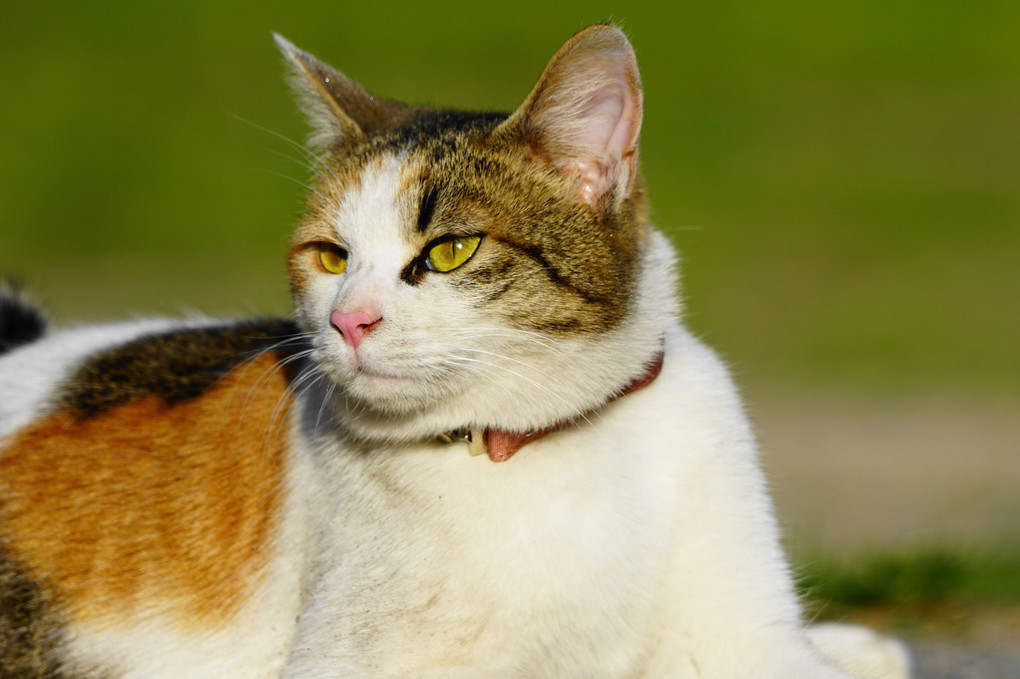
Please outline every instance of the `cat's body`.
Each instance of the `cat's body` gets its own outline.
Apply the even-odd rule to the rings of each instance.
[[[511,116],[421,112],[375,98],[282,40],[316,124],[323,165],[289,258],[300,328],[284,322],[150,321],[56,332],[0,356],[0,632],[0,677],[333,677],[522,678],[845,677],[822,654],[873,676],[901,677],[907,665],[898,644],[853,628],[804,629],[747,422],[725,368],[677,321],[672,248],[645,220],[636,157],[642,95],[630,46],[616,29],[600,25],[575,36],[555,57],[526,103]]]

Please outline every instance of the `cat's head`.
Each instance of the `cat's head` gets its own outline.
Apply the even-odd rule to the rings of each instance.
[[[320,158],[305,217],[295,231],[288,264],[298,320],[314,337],[317,364],[339,387],[356,420],[385,419],[390,433],[406,423],[408,435],[463,426],[497,426],[524,432],[597,407],[636,376],[660,344],[664,318],[672,311],[667,283],[645,280],[668,275],[668,248],[658,265],[648,251],[666,247],[646,223],[637,159],[643,95],[634,52],[617,28],[600,24],[576,34],[555,54],[524,103],[513,114],[471,113],[417,108],[371,96],[355,82],[279,37],[277,42],[292,64],[294,85],[314,126],[311,144]]]

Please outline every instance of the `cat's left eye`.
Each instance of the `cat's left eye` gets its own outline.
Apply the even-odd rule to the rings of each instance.
[[[427,252],[426,263],[429,270],[444,273],[451,271],[461,266],[468,261],[477,249],[481,239],[480,235],[454,238],[442,241],[432,246]]]
[[[318,244],[319,262],[324,270],[332,274],[340,274],[346,272],[347,258],[347,253],[342,249],[334,245],[326,243]]]

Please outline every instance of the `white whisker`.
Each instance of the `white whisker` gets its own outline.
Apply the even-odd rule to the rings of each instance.
[[[233,118],[250,126],[260,131],[268,134],[289,144],[302,153],[312,163],[317,163],[318,159],[315,153],[309,150],[305,145],[271,129],[253,122],[233,113],[229,113]],[[310,169],[314,169],[313,165]]]
[[[316,417],[315,430],[319,429],[321,417],[327,406],[331,401],[335,390],[337,386],[336,382],[331,381],[329,387],[325,396],[324,396]]]
[[[281,172],[264,168],[253,167],[251,168],[246,168],[248,171],[259,172],[285,179],[294,183],[304,188],[308,191],[317,193],[319,192],[306,182]]]
[[[547,337],[536,332],[510,328],[501,328],[494,327],[490,328],[436,328],[436,332],[445,332],[456,333],[458,339],[493,338],[504,338],[524,340],[555,352],[562,356],[570,355],[564,349],[549,341]]]
[[[308,161],[298,158],[294,156],[260,144],[249,144],[252,146],[262,151],[272,154],[290,162],[303,168],[314,175],[316,168]]]
[[[245,403],[246,408],[252,396],[260,389],[280,371],[290,364],[303,359],[313,354],[315,349],[306,349],[290,355],[280,360],[275,361],[273,365],[264,370],[250,390],[250,393]],[[253,363],[266,354],[271,349],[267,349],[258,353],[255,357],[248,359],[248,363]]]

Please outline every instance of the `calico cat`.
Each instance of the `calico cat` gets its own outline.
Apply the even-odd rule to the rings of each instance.
[[[859,627],[804,627],[749,429],[726,369],[679,321],[672,246],[648,221],[637,153],[643,96],[634,52],[619,29],[603,24],[579,32],[556,53],[525,102],[511,115],[416,108],[374,97],[330,67],[278,37],[311,122],[318,172],[288,257],[297,321],[148,320],[43,332],[39,315],[9,292],[0,294],[0,631],[0,677],[179,678],[683,678],[904,677],[909,666],[901,645]]]

